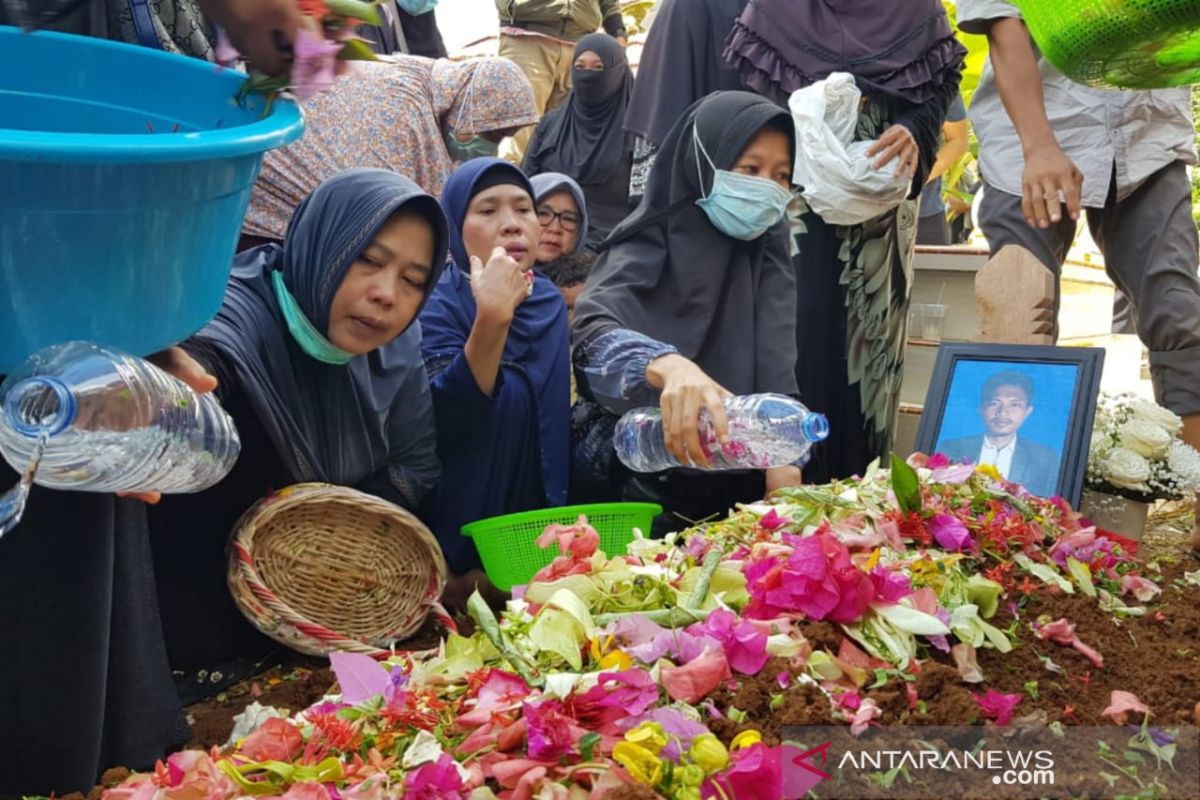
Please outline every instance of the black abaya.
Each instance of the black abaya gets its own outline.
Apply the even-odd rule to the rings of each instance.
[[[102,770],[115,765],[146,769],[170,750],[185,744],[189,735],[167,661],[158,611],[144,506],[140,501],[101,494],[54,491],[34,486],[23,521],[0,540],[0,749],[0,796],[43,795],[90,790]],[[6,489],[18,478],[7,466],[0,468],[0,481]]]

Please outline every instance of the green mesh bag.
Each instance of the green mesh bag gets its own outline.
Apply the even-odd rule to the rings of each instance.
[[[1081,83],[1101,87],[1140,88],[1160,88],[1200,82],[1200,0],[1017,0],[1031,34],[1046,58],[1067,76]]]

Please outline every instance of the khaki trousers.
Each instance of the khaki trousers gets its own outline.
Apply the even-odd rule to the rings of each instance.
[[[571,71],[573,63],[574,45],[560,42],[554,39],[537,35],[515,36],[501,34],[499,40],[499,55],[516,63],[528,78],[533,88],[535,104],[540,116],[555,108],[564,101],[571,88]],[[528,126],[503,143],[500,155],[507,160],[520,164],[535,126]]]

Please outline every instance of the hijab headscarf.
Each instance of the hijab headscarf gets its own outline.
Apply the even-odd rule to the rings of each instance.
[[[303,137],[291,145],[268,152],[253,191],[242,233],[280,241],[297,206],[324,179],[344,169],[356,167],[382,168],[410,177],[424,191],[436,197],[454,166],[443,140],[446,126],[469,134],[535,124],[538,118],[532,87],[520,68],[505,58],[492,57],[456,62],[396,54],[386,61],[358,63],[328,91],[319,94],[304,106],[306,130]]]
[[[604,70],[572,69],[572,90],[563,104],[546,115],[539,124],[528,158],[545,170],[559,172],[572,176],[582,185],[605,183],[613,175],[623,157],[632,152],[633,143],[623,130],[623,122],[633,91],[634,81],[624,49],[614,38],[600,32],[583,37],[576,45],[573,58],[577,59],[583,52],[592,51],[600,57],[604,65]]]
[[[955,37],[941,0],[904,0],[883,6],[876,0],[750,0],[727,39],[725,56],[738,70],[747,86],[783,105],[794,91],[840,71],[850,73],[863,93],[880,93],[918,104],[940,97],[940,88],[958,72],[966,51]]]
[[[282,271],[284,282],[307,318],[319,332],[328,330],[330,307],[348,270],[387,220],[402,208],[428,220],[434,231],[433,263],[423,306],[443,269],[448,241],[448,226],[437,202],[409,179],[384,170],[358,169],[343,171],[323,182],[302,202],[288,228],[283,245],[263,245],[238,255],[223,304],[215,319],[197,335],[229,357],[244,392],[294,480],[355,485],[391,461],[390,457],[419,433],[413,419],[418,409],[431,410],[420,352],[421,327],[412,323],[392,342],[341,367],[320,362],[305,354],[292,338],[272,288],[272,272]],[[433,435],[431,414],[423,423]]]
[[[726,38],[746,4],[746,0],[662,0],[650,30],[638,69],[638,75],[623,127],[656,147],[662,143],[671,129],[692,103],[715,91],[736,90],[743,88],[739,74],[720,56]]]
[[[572,252],[577,253],[584,249],[588,232],[588,217],[587,204],[582,189],[576,181],[564,174],[553,172],[546,172],[530,178],[535,204],[541,203],[544,198],[559,192],[567,192],[572,196],[579,210],[581,221],[577,236],[576,246]]]
[[[761,392],[796,393],[795,359],[796,288],[785,240],[786,219],[755,241],[743,242],[718,232],[695,202],[712,186],[713,170],[697,151],[694,134],[719,170],[731,168],[749,142],[765,125],[776,123],[785,131],[793,130],[788,112],[758,96],[739,91],[715,93],[693,105],[669,133],[651,170],[645,195],[636,210],[612,233],[577,304],[572,338],[577,345],[616,327],[631,329],[673,346],[734,394]]]
[[[504,368],[515,367],[525,376],[537,406],[536,411],[541,440],[543,481],[548,499],[559,505],[565,501],[568,470],[569,393],[570,387],[569,342],[566,305],[559,291],[549,279],[535,273],[532,294],[517,308],[510,326],[502,358]],[[533,189],[528,179],[517,166],[497,158],[475,158],[460,165],[447,181],[442,200],[450,225],[450,252],[454,266],[444,272],[421,317],[423,335],[422,346],[429,375],[435,375],[463,350],[474,323],[476,307],[469,280],[469,259],[461,231],[472,198],[485,188],[505,183],[522,187],[533,198]]]

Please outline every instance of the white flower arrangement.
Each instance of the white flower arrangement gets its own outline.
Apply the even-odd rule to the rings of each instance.
[[[1184,498],[1188,493],[1200,491],[1200,454],[1178,438],[1183,426],[1182,419],[1168,410],[1131,394],[1113,395],[1102,394],[1098,402],[1089,451],[1086,485],[1088,489],[1146,503]]]

